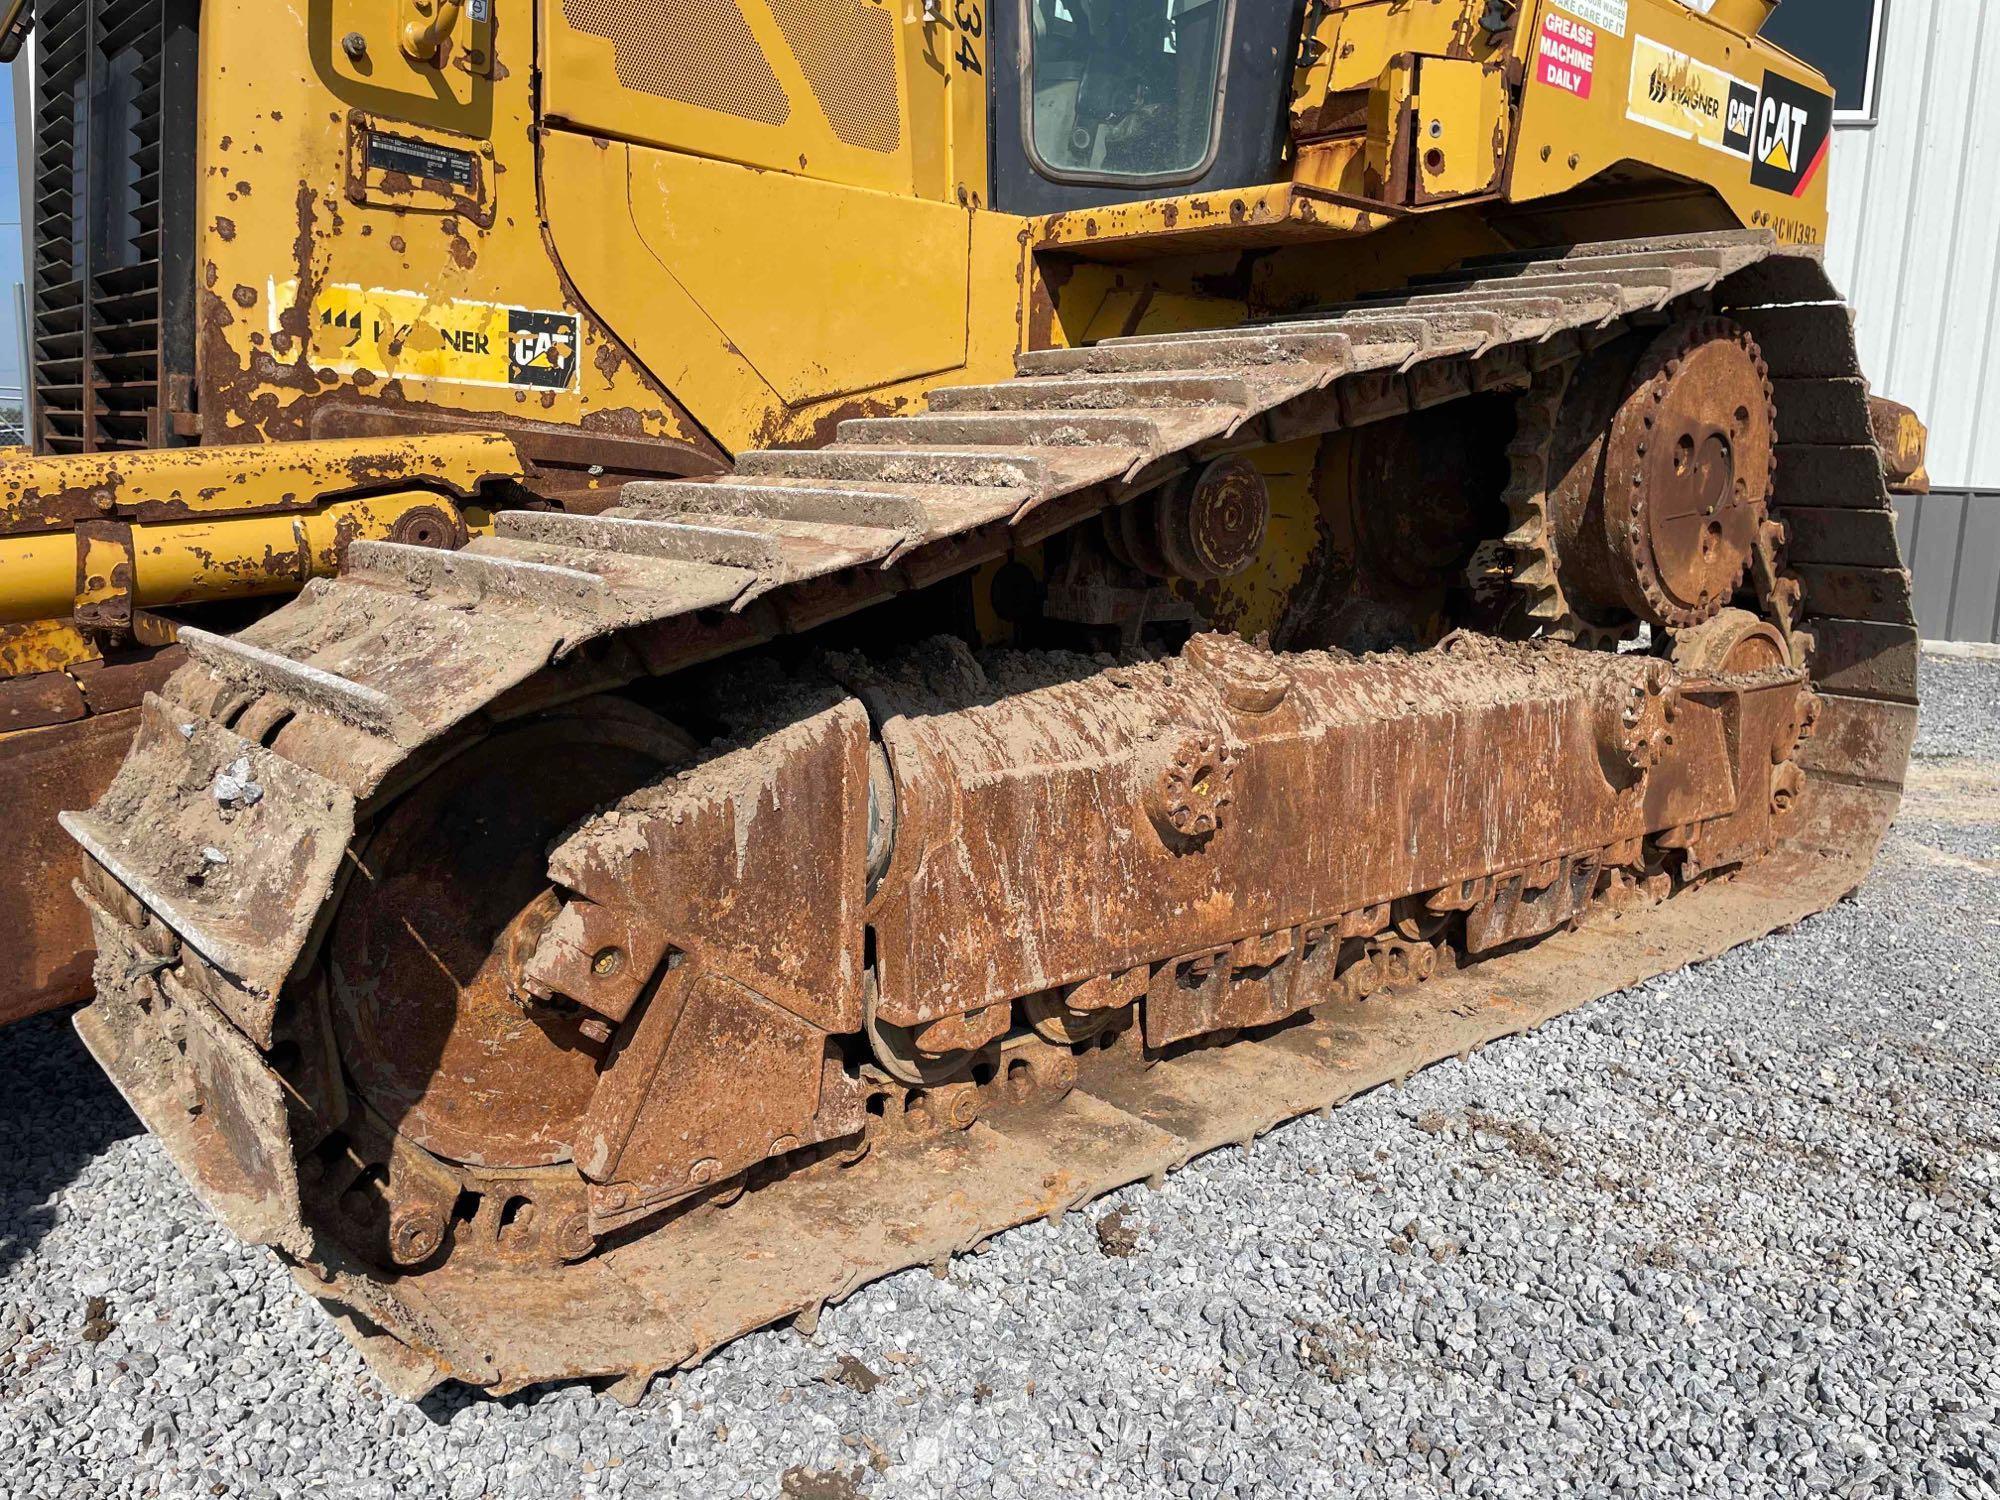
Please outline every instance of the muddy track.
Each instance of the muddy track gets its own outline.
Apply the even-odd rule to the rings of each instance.
[[[747,453],[722,481],[632,485],[604,517],[509,513],[496,534],[455,555],[377,542],[351,547],[347,569],[232,640],[186,632],[193,661],[152,701],[132,757],[99,807],[64,821],[88,855],[82,883],[100,944],[99,999],[77,1021],[85,1039],[203,1196],[237,1233],[285,1253],[306,1289],[346,1312],[363,1350],[405,1392],[449,1378],[499,1390],[578,1375],[622,1377],[624,1393],[754,1327],[816,1310],[890,1270],[942,1261],[1006,1227],[1066,1209],[1418,1068],[1822,909],[1858,883],[1895,808],[1915,719],[1915,630],[1847,313],[1816,259],[1782,252],[1762,234],[1709,234],[1496,258],[1393,296],[1284,322],[1027,354],[1014,381],[935,392],[928,415],[848,422],[826,450]],[[1798,646],[1824,710],[1802,757],[1807,787],[1780,852],[1732,878],[1692,886],[1657,907],[1600,911],[1578,928],[1359,1006],[1326,1006],[1275,1032],[1148,1062],[1131,1030],[1063,1065],[1057,1086],[1011,1091],[1007,1072],[945,1100],[899,1089],[891,1117],[870,1125],[865,1155],[809,1161],[550,1273],[459,1260],[391,1279],[355,1263],[302,1209],[290,1102],[334,1059],[287,1020],[295,987],[313,970],[355,841],[404,789],[498,724],[798,632],[981,565],[1142,494],[1214,454],[1366,423],[1486,390],[1514,390],[1630,327],[1695,310],[1722,311],[1751,329],[1772,369],[1780,446],[1775,513],[1790,533],[1786,569],[1804,590]]]

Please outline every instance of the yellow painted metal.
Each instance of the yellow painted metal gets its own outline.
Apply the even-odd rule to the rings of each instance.
[[[66,621],[75,603],[80,538],[73,532],[64,531],[0,538],[0,575],[6,578],[6,589],[0,593],[0,621],[22,623],[47,620],[53,624]],[[48,670],[46,665],[36,665],[25,670]]]
[[[346,491],[426,486],[467,499],[494,480],[523,478],[526,471],[514,442],[502,434],[467,432],[251,446],[224,446],[9,458],[0,462],[0,534],[65,529],[85,518],[163,519],[175,516],[198,517],[309,508]]]
[[[1021,220],[985,211],[989,91],[984,9],[968,0],[888,7],[871,0],[752,0],[706,8],[665,47],[652,10],[626,0],[544,0],[533,27],[440,0],[319,0],[313,6],[214,0],[203,10],[203,435],[287,438],[486,416],[540,430],[658,439],[714,456],[754,444],[813,440],[845,414],[907,410],[930,384],[1001,376],[1021,344],[1076,336],[1072,309],[1051,315],[1050,259],[1155,267],[1169,286],[1172,261],[1260,250],[1319,275],[1346,255],[1321,251],[1474,197],[1537,201],[1634,167],[1684,199],[1706,181],[1732,217],[1810,239],[1823,219],[1823,172],[1801,203],[1750,184],[1747,162],[1626,117],[1635,39],[1649,36],[1749,78],[1807,76],[1780,54],[1670,0],[1627,0],[1627,34],[1594,37],[1595,85],[1585,100],[1545,84],[1533,64],[1550,1],[1525,7],[1512,31],[1488,28],[1490,0],[1348,0],[1319,7],[1291,107],[1297,147],[1291,182]],[[429,59],[411,57],[399,40],[416,20],[445,38]],[[1257,272],[1277,287],[1304,283],[1307,271],[1274,264]],[[1394,268],[1361,251],[1362,281],[1378,285]],[[412,154],[451,165],[445,177],[403,171]],[[1519,112],[1509,107],[1501,66],[1523,79]],[[539,67],[546,96],[539,122],[530,83]],[[1721,17],[1762,0],[1724,0]]]
[[[985,0],[943,0],[939,5],[885,5],[876,0],[741,0],[699,7],[665,39],[660,16],[624,0],[570,0],[540,7],[546,109],[551,120],[581,133],[905,196],[969,204],[983,195],[985,178]]]
[[[1061,212],[1029,220],[1029,241],[1035,250],[1103,261],[1141,261],[1203,251],[1270,248],[1362,234],[1390,222],[1388,212],[1353,203],[1329,201],[1304,184],[1286,183],[1233,191],[1148,200]]]
[[[71,644],[61,622],[83,604],[102,603],[126,593],[138,608],[159,608],[295,591],[312,577],[333,575],[348,541],[388,536],[397,521],[413,511],[450,505],[433,491],[407,490],[333,502],[294,512],[181,520],[132,526],[129,588],[113,577],[126,560],[126,551],[88,533],[52,532],[0,537],[0,575],[8,584],[0,594],[0,623],[46,622],[52,627],[40,651],[60,656]]]
[[[1407,111],[1393,122],[1392,133],[1410,132],[1407,154],[1414,183],[1413,202],[1424,203],[1488,193],[1497,189],[1507,160],[1511,120],[1504,63],[1423,56],[1415,66],[1415,84]],[[1390,156],[1399,159],[1403,153],[1391,147]]]
[[[452,36],[458,24],[462,7],[461,0],[402,0],[403,21],[399,41],[406,56],[420,63],[433,62],[443,41]]]
[[[72,605],[75,618],[82,623],[115,619],[121,627],[129,627],[134,602],[132,584],[135,567],[132,530],[122,525],[104,526],[100,523],[86,523],[73,533]],[[25,619],[58,612],[34,607],[32,599],[24,596],[15,607],[33,610]]]
[[[662,440],[669,468],[676,453],[716,454],[705,434],[573,291],[546,243],[537,187],[535,31],[527,5],[464,6],[430,63],[410,58],[401,47],[402,0],[207,0],[201,8],[197,287],[199,434],[205,441],[294,440],[491,419],[530,433],[590,430],[613,438]],[[515,322],[536,340],[564,334],[574,354],[560,374],[475,361],[442,369],[422,332],[480,318]],[[371,292],[408,295],[428,311],[412,341],[390,326],[347,359],[329,358],[349,341],[334,319]],[[394,169],[415,151],[440,164],[434,177]]]
[[[1707,12],[1717,22],[1747,37],[1755,37],[1775,11],[1779,0],[1713,0]]]
[[[1308,51],[1311,58],[1295,78],[1293,124],[1300,135],[1309,138],[1323,133],[1327,123],[1321,107],[1328,99],[1375,89],[1387,67],[1398,57],[1431,56],[1457,58],[1484,64],[1502,63],[1510,47],[1505,35],[1488,31],[1481,23],[1493,11],[1489,0],[1346,0],[1319,11]]]
[[[1192,599],[1218,627],[1253,637],[1280,629],[1284,609],[1323,546],[1319,498],[1314,493],[1315,468],[1321,441],[1309,438],[1257,449],[1246,455],[1263,475],[1270,498],[1270,516],[1259,552],[1243,570],[1216,583],[1202,586],[1174,585],[1175,592]]]
[[[1736,223],[1772,229],[1786,243],[1823,243],[1827,216],[1826,152],[1832,113],[1831,88],[1813,71],[1774,45],[1732,30],[1715,15],[1704,16],[1672,0],[1630,0],[1624,35],[1602,27],[1587,27],[1593,66],[1588,97],[1546,81],[1531,64],[1516,127],[1517,144],[1505,196],[1519,202],[1567,193],[1616,168],[1628,171],[1634,163],[1708,189]],[[1806,147],[1807,160],[1785,164],[1796,183],[1777,189],[1752,181],[1757,134],[1793,117],[1792,99],[1814,101],[1822,128],[1792,137]],[[1575,18],[1553,0],[1541,0],[1525,33],[1533,37],[1543,25],[1568,26]],[[1625,233],[1641,231],[1646,221],[1627,214]]]
[[[944,379],[1004,379],[1022,342],[1022,220],[990,212],[926,203],[552,130],[545,142],[545,185],[554,243],[581,294],[620,331],[639,360],[684,398],[705,429],[729,450],[814,438],[845,416],[902,411]]]
[[[16,623],[0,623],[0,680],[49,672],[100,659],[102,652],[92,637],[79,630],[68,619],[40,619]],[[70,565],[74,568],[74,553],[72,549]]]
[[[628,148],[630,214],[644,249],[741,353],[785,405],[793,406],[959,368],[965,363],[970,215],[959,207],[634,146]],[[782,226],[810,226],[811,254]]]

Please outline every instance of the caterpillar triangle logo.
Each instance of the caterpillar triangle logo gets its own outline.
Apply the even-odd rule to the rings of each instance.
[[[1751,181],[1755,186],[1797,198],[1804,196],[1818,176],[1830,146],[1834,102],[1831,96],[1767,70],[1751,124]]]

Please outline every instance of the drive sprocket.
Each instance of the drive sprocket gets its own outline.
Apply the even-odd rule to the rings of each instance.
[[[1775,467],[1775,413],[1768,370],[1752,335],[1727,319],[1693,316],[1651,339],[1627,338],[1541,372],[1520,400],[1508,495],[1513,584],[1525,597],[1528,614],[1542,632],[1588,645],[1614,640],[1640,623],[1676,630],[1702,624],[1728,606],[1749,575],[1768,510]]]

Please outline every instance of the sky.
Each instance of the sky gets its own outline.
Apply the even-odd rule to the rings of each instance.
[[[17,394],[22,386],[22,346],[17,314],[18,305],[16,288],[23,278],[23,254],[17,153],[15,147],[16,125],[12,68],[0,67],[0,123],[4,123],[4,135],[0,135],[0,391]]]

